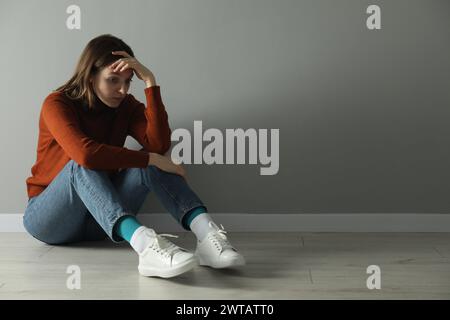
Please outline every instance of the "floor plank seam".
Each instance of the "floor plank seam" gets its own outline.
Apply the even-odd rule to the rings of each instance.
[[[38,260],[39,259],[51,251],[54,247],[50,247],[48,250],[38,256]]]
[[[447,258],[435,247],[432,248],[438,253],[438,255],[442,258]]]
[[[310,267],[308,270],[309,272],[309,276],[311,284],[314,284],[312,276],[312,273]]]

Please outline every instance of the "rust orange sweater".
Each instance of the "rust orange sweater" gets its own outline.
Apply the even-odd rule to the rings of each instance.
[[[148,166],[149,152],[164,154],[170,147],[170,140],[171,130],[168,123],[168,117],[162,101],[159,86],[153,86],[145,89],[147,107],[136,99],[129,93],[117,108],[110,108],[96,97],[96,101],[94,110],[89,110],[87,106],[75,103],[60,92],[53,92],[46,97],[41,108],[39,120],[39,132],[36,161],[31,170],[32,175],[26,179],[28,198],[34,197],[39,194],[46,188],[62,169],[68,161],[72,159],[80,165],[90,169],[105,170],[111,178],[119,169],[136,167],[141,168]],[[131,136],[144,147],[140,150],[133,150],[123,147],[127,135]]]

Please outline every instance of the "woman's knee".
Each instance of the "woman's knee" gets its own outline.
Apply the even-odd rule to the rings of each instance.
[[[48,245],[56,246],[61,245],[67,245],[72,243],[81,241],[83,239],[79,238],[76,238],[72,237],[68,238],[64,236],[63,237],[56,235],[43,234],[39,234],[33,233],[28,231],[29,234],[39,241],[44,243]]]
[[[56,224],[52,221],[44,221],[41,219],[36,220],[37,216],[30,217],[25,214],[23,218],[23,226],[26,232],[38,240],[49,245],[62,245],[75,242],[80,241],[83,231],[80,224],[80,228],[77,228],[72,225],[70,229],[64,229],[64,226]]]
[[[46,244],[51,245],[56,245],[61,244],[61,241],[56,241],[56,239],[51,239],[51,237],[43,231],[36,228],[25,219],[23,221],[23,225],[27,233],[37,240]]]

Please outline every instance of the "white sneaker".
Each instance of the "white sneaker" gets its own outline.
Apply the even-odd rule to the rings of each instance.
[[[164,236],[173,237],[179,237],[175,235],[165,234],[158,234],[152,229],[149,228],[143,232],[147,232],[147,236],[148,236],[154,239],[140,255],[139,253],[139,264],[138,269],[141,275],[151,277],[155,276],[156,277],[168,278],[176,276],[192,269],[197,263],[193,254],[164,238]]]
[[[221,228],[220,230],[213,221],[210,221],[208,225],[216,230],[209,232],[205,238],[201,241],[197,241],[197,245],[195,253],[200,265],[205,266],[209,266],[215,268],[224,268],[245,265],[245,259],[230,243],[225,234],[226,232],[221,224]]]

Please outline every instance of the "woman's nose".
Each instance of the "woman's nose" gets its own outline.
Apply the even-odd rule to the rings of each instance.
[[[122,95],[125,95],[127,92],[127,90],[125,86],[122,86],[119,91]]]

